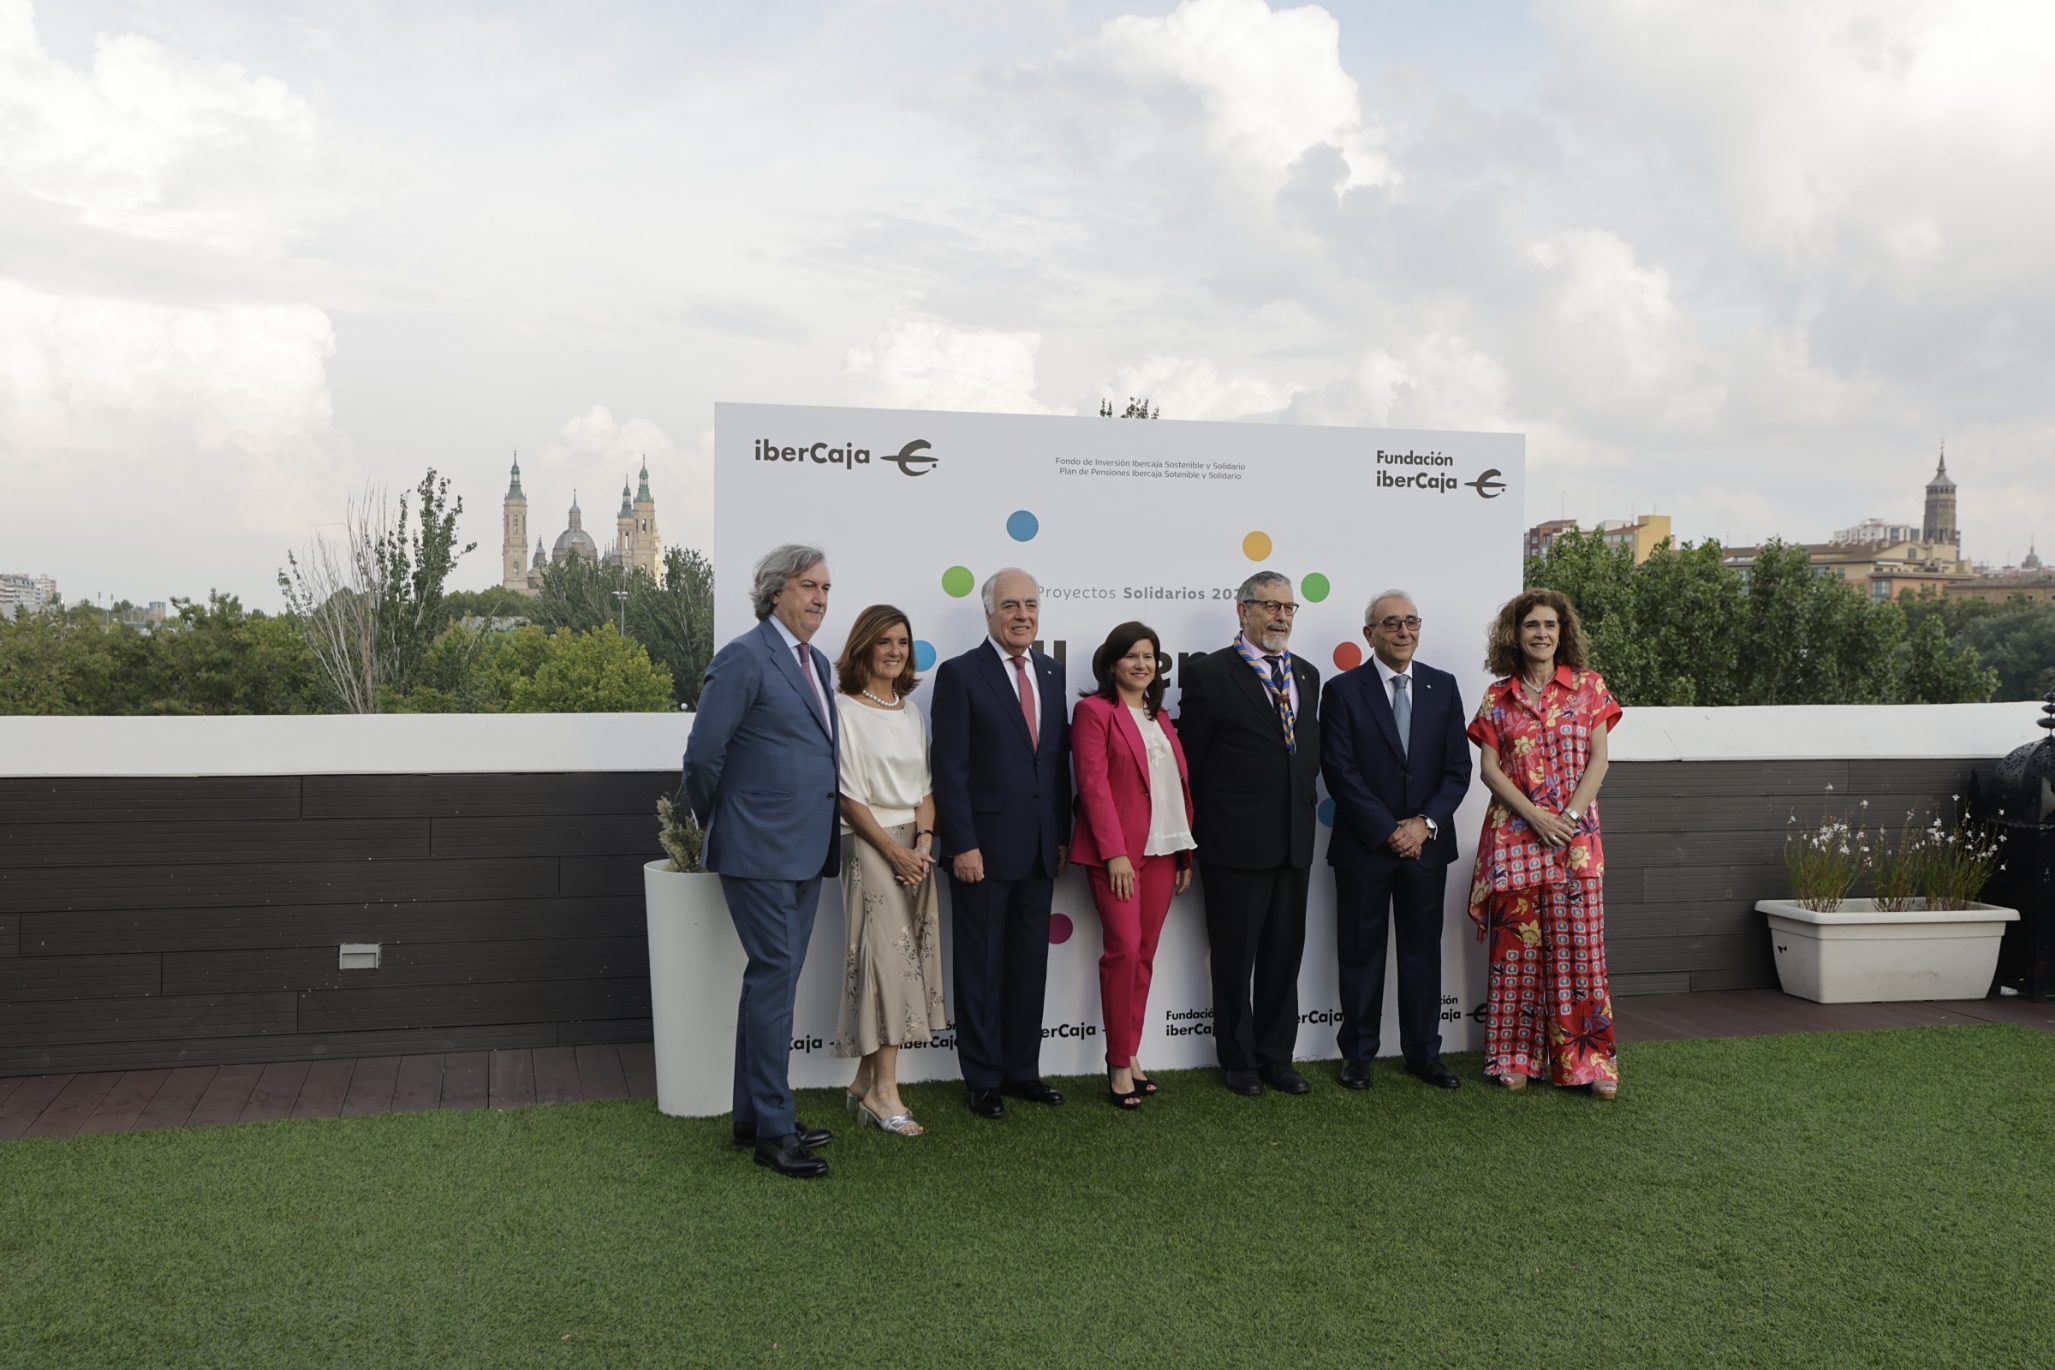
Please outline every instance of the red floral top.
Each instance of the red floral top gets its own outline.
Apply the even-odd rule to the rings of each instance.
[[[1538,708],[1529,704],[1518,677],[1494,683],[1486,691],[1467,734],[1475,744],[1497,750],[1503,771],[1536,805],[1555,813],[1567,808],[1587,768],[1593,727],[1609,730],[1623,714],[1599,673],[1562,666],[1543,688]],[[1569,846],[1555,849],[1539,839],[1527,822],[1494,798],[1484,821],[1469,905],[1470,916],[1483,927],[1485,903],[1492,894],[1563,882],[1573,873],[1582,880],[1603,877],[1604,863],[1597,803],[1591,804]]]

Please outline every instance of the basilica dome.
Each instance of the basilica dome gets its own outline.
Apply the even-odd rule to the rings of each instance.
[[[582,514],[574,493],[574,501],[569,510],[569,526],[556,540],[552,554],[552,561],[562,563],[574,552],[588,564],[597,564],[600,558],[598,545],[592,536],[582,528]]]

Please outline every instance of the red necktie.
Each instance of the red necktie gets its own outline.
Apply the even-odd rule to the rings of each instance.
[[[815,675],[807,646],[803,644],[795,644],[803,674],[816,697],[817,705],[822,709],[824,720],[826,719],[826,702],[822,695],[818,681]]]
[[[1025,655],[1010,657],[1016,669],[1018,689],[1022,711],[1029,731],[1032,749],[1038,752],[1039,746],[1037,718],[1034,705],[1035,695],[1027,673]]]

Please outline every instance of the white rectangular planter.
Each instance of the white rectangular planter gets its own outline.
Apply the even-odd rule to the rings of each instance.
[[[731,921],[718,875],[667,871],[668,859],[645,864],[645,884],[651,980],[654,1048],[660,1112],[675,1116],[714,1116],[731,1111],[736,1029],[741,984],[747,959]]]
[[[1981,904],[1957,910],[1878,911],[1872,899],[1845,899],[1834,912],[1815,912],[1789,900],[1760,900],[1755,907],[1767,915],[1779,977],[1785,993],[1823,1003],[1980,999],[1986,997],[1994,978],[2005,923],[2019,919],[2016,910]]]

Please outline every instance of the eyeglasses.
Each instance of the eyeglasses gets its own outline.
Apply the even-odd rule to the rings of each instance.
[[[1378,626],[1388,633],[1394,633],[1403,628],[1416,631],[1422,626],[1422,619],[1417,616],[1398,617],[1392,616],[1378,620]]]
[[[1242,602],[1247,605],[1268,615],[1280,614],[1288,618],[1294,617],[1300,606],[1295,602],[1289,602],[1266,599]]]

